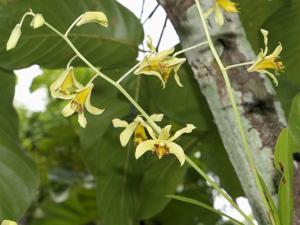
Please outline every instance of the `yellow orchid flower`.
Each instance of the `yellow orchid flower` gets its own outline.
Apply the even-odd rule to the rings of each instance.
[[[150,151],[155,152],[159,159],[160,159],[164,156],[170,154],[174,154],[178,159],[182,167],[185,161],[185,155],[184,151],[181,146],[173,142],[175,140],[183,134],[186,133],[191,133],[194,128],[195,130],[195,126],[191,124],[187,124],[186,127],[179,130],[172,136],[170,136],[171,125],[168,125],[164,127],[161,131],[157,137],[149,126],[146,127],[152,139],[144,141],[137,146],[135,154],[136,159],[140,158],[145,152]]]
[[[185,58],[177,58],[170,55],[174,53],[174,48],[162,51],[163,52],[157,53],[157,52],[154,46],[153,46],[151,38],[148,35],[148,48],[150,49],[151,53],[147,56],[144,58],[140,66],[135,70],[134,74],[137,75],[141,75],[141,74],[157,76],[161,81],[163,85],[164,88],[172,72],[174,72],[174,76],[176,81],[178,85],[182,87],[183,86],[180,81],[178,74],[178,69],[179,71],[180,67],[186,60]]]
[[[65,99],[70,99],[74,96],[71,95],[75,94],[76,90],[83,88],[83,87],[76,79],[74,74],[73,67],[70,67],[62,73],[51,85],[50,88],[50,90],[52,97],[56,98]]]
[[[213,6],[214,7],[209,8],[205,15],[207,17],[212,13],[214,12],[215,14],[215,20],[218,25],[223,26],[224,22],[224,18],[223,11],[227,12],[228,13],[234,13],[238,12],[237,3],[235,3],[230,0],[216,0],[216,1]]]
[[[280,54],[282,51],[282,46],[280,42],[278,45],[272,53],[268,55],[268,31],[263,29],[261,29],[261,34],[262,33],[264,38],[265,50],[261,49],[261,51],[258,55],[257,58],[252,66],[248,68],[248,72],[259,72],[264,73],[270,76],[277,87],[278,83],[278,82],[275,76],[276,75],[278,75],[278,72],[283,71],[284,67],[283,62],[277,60],[280,58]],[[271,69],[275,71],[275,75],[267,70]]]
[[[120,140],[121,144],[123,147],[127,145],[132,135],[134,135],[134,141],[137,145],[146,140],[147,140],[147,135],[145,129],[146,124],[142,118],[141,116],[137,116],[134,121],[129,124],[127,121],[121,120],[117,118],[112,121],[115,128],[125,128],[123,132],[121,132],[120,136]],[[163,114],[154,114],[150,116],[151,119],[156,122],[160,122],[163,118]]]
[[[3,220],[1,224],[2,225],[17,225],[17,223],[13,221],[9,220]]]
[[[103,12],[97,11],[92,11],[88,12],[85,12],[85,13],[81,15],[79,20],[76,24],[76,26],[80,26],[86,24],[86,23],[90,23],[95,22],[101,25],[102,26],[107,27],[108,25],[108,20],[106,16]]]
[[[103,109],[99,109],[91,105],[90,99],[91,97],[91,93],[94,86],[94,84],[90,83],[88,85],[80,89],[76,90],[75,94],[71,95],[72,99],[62,110],[62,114],[66,117],[70,116],[76,112],[77,114],[78,112],[78,121],[81,127],[85,128],[87,124],[87,121],[84,114],[84,109],[86,108],[89,113],[96,115],[102,114],[104,110]]]

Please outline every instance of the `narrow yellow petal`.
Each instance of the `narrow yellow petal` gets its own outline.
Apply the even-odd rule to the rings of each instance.
[[[124,128],[128,126],[129,125],[127,121],[121,120],[117,118],[116,118],[112,120],[113,126],[116,128]]]
[[[230,13],[234,13],[238,12],[237,5],[237,4],[229,0],[217,0],[218,5],[226,11]]]
[[[85,106],[88,112],[89,112],[94,115],[99,115],[103,113],[104,111],[104,109],[100,109],[92,105],[90,101],[91,95],[91,91],[90,91],[87,97],[85,102]]]
[[[152,151],[154,150],[154,146],[156,143],[156,141],[154,140],[148,140],[146,141],[145,141],[139,144],[136,149],[135,154],[136,159],[139,159],[144,153],[148,151]]]
[[[170,125],[168,125],[164,127],[159,134],[158,140],[168,140],[170,136],[170,131],[172,126]]]
[[[85,128],[87,124],[87,122],[86,118],[84,114],[84,112],[80,112],[79,114],[78,112],[78,123],[79,123],[81,127]]]
[[[169,143],[167,145],[168,149],[169,147],[169,152],[170,154],[174,154],[177,158],[179,160],[181,167],[184,164],[185,160],[185,155],[184,151],[181,146],[180,146],[177,144],[173,142]]]
[[[192,124],[187,124],[186,127],[179,130],[169,139],[169,141],[173,141],[179,137],[183,134],[186,133],[191,133],[196,127]]]
[[[120,137],[120,141],[122,146],[125,147],[128,143],[136,128],[138,124],[138,122],[135,122],[135,121],[131,123],[121,132]]]

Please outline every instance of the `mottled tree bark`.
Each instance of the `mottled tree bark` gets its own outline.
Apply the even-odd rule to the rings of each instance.
[[[276,191],[276,182],[278,182],[278,176],[273,164],[273,152],[276,140],[281,130],[286,124],[284,113],[278,100],[276,100],[274,88],[266,75],[257,73],[248,73],[245,67],[229,70],[230,79],[232,84],[242,120],[254,158],[256,165],[267,184],[275,201],[277,200]],[[249,200],[256,218],[260,224],[267,224],[267,215],[255,184],[254,178],[245,154],[230,102],[227,95],[225,84],[219,69],[208,47],[203,48],[187,52],[186,56],[194,72],[194,75],[202,92],[206,98],[230,159],[240,180],[245,193]],[[239,18],[238,14],[226,15],[225,26],[221,27],[216,24],[212,17],[209,21],[211,34],[219,53],[225,65],[240,63],[254,60],[256,56],[251,47],[247,39]],[[165,9],[180,38],[183,48],[191,46],[206,40],[205,36],[196,7],[193,0],[159,0],[159,2]],[[206,9],[212,4],[210,0],[202,0],[201,3]]]

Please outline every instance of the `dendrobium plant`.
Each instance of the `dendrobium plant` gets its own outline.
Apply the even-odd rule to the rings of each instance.
[[[134,121],[129,124],[127,121],[121,120],[117,118],[112,121],[115,128],[126,128],[121,132],[120,136],[120,140],[121,144],[123,147],[127,145],[132,135],[134,135],[134,141],[137,145],[146,140],[147,140],[147,135],[145,131],[146,123],[140,115],[134,119]],[[163,114],[154,114],[150,116],[151,120],[155,122],[160,122],[163,118]]]
[[[50,89],[50,90],[52,97],[62,99],[70,99],[70,95],[71,95],[75,94],[76,90],[83,88],[83,85],[82,85],[77,81],[75,76],[74,74],[73,67],[69,67],[51,84]]]
[[[277,60],[280,58],[280,54],[282,51],[282,46],[280,42],[278,45],[272,53],[268,55],[268,31],[263,29],[261,29],[261,33],[263,34],[265,47],[264,50],[262,48],[261,50],[252,66],[248,68],[248,72],[259,72],[264,73],[270,76],[277,87],[278,83],[278,82],[275,76],[275,75],[279,75],[279,72],[283,71],[284,67],[283,62]],[[272,69],[276,72],[274,74],[268,71],[268,69]]]
[[[150,54],[146,56],[145,57],[140,65],[134,72],[135,75],[152,75],[158,77],[161,81],[164,89],[165,87],[167,82],[172,72],[174,72],[174,77],[178,85],[181,87],[183,86],[181,82],[178,74],[178,70],[179,70],[181,66],[186,60],[185,58],[177,58],[172,56],[175,50],[174,48],[165,50],[159,53],[156,50],[152,43],[152,39],[148,35],[148,41],[147,43],[150,50]]]
[[[194,128],[195,130],[195,126],[191,124],[187,124],[186,127],[179,130],[172,136],[170,135],[171,125],[168,125],[161,129],[160,133],[157,136],[155,133],[149,126],[146,126],[148,132],[152,139],[148,140],[145,141],[139,144],[136,149],[135,156],[137,159],[141,157],[145,152],[150,151],[155,152],[159,159],[160,159],[164,156],[170,154],[174,154],[180,162],[181,166],[184,164],[185,160],[185,155],[184,151],[181,146],[172,141],[174,141],[175,140],[183,134],[186,133],[191,133]]]
[[[246,137],[245,133],[227,71],[231,68],[248,65],[251,65],[247,72],[260,72],[268,74],[274,81],[277,85],[277,80],[274,74],[268,71],[268,69],[274,69],[276,76],[284,67],[282,62],[278,61],[282,48],[280,42],[272,54],[268,54],[268,31],[261,30],[264,37],[265,49],[260,52],[255,62],[245,62],[225,67],[217,51],[210,34],[207,22],[207,16],[214,12],[216,22],[220,25],[224,25],[224,20],[223,11],[230,13],[238,13],[237,4],[229,0],[216,0],[212,8],[210,8],[204,16],[199,0],[195,0],[199,14],[205,33],[206,41],[174,53],[174,48],[158,52],[154,46],[150,37],[147,44],[150,52],[144,59],[116,81],[103,73],[87,59],[83,56],[68,37],[68,33],[72,30],[75,25],[80,26],[87,23],[97,23],[104,27],[108,27],[108,21],[106,15],[102,12],[87,12],[78,17],[70,26],[64,34],[46,22],[45,18],[40,14],[36,14],[31,11],[27,12],[13,30],[7,43],[7,51],[15,48],[22,34],[21,30],[23,22],[26,16],[33,16],[31,26],[35,29],[45,25],[63,39],[74,52],[76,57],[80,59],[97,74],[84,86],[77,81],[72,67],[69,66],[74,57],[69,62],[67,68],[51,85],[50,89],[52,97],[71,101],[62,109],[62,113],[66,118],[77,112],[78,116],[78,121],[81,127],[86,127],[87,121],[84,114],[86,110],[95,115],[101,114],[104,110],[95,107],[91,105],[91,95],[94,85],[92,81],[98,77],[102,78],[107,82],[120,91],[140,113],[131,123],[118,119],[113,120],[114,127],[126,128],[120,133],[120,141],[122,146],[126,146],[132,136],[137,146],[135,152],[136,160],[148,151],[155,153],[159,159],[167,155],[172,154],[176,156],[182,166],[186,161],[234,207],[244,218],[250,224],[254,224],[251,218],[247,216],[215,182],[211,179],[185,153],[182,147],[175,142],[183,133],[190,133],[195,129],[194,125],[190,124],[171,135],[171,124],[161,128],[155,122],[160,122],[163,118],[163,114],[154,114],[150,116],[144,110],[138,103],[125,89],[121,84],[124,79],[133,72],[136,75],[152,75],[158,77],[162,83],[164,88],[172,72],[178,85],[182,87],[178,73],[179,68],[187,60],[184,58],[176,58],[176,56],[183,53],[204,45],[208,46],[218,65],[225,82],[226,88],[236,121],[238,129],[242,137]],[[252,155],[247,140],[243,140],[243,146],[251,168],[253,168],[253,175],[257,176],[256,183],[263,191],[264,187],[259,179]],[[266,209],[270,208],[269,201],[262,191],[259,196],[264,200]],[[17,225],[13,221],[4,220],[1,225]],[[276,215],[270,214],[271,221],[275,221]]]
[[[88,112],[95,115],[99,115],[103,113],[104,109],[100,109],[93,106],[92,106],[90,101],[91,95],[92,90],[94,86],[94,84],[90,83],[84,87],[80,89],[76,90],[75,94],[69,96],[68,98],[72,100],[63,108],[62,113],[65,117],[71,116],[71,115],[75,113],[75,112],[78,113],[78,121],[81,127],[85,128],[87,124],[87,121],[84,114],[84,109],[86,108]]]
[[[214,7],[209,8],[206,13],[205,16],[207,17],[214,12],[215,14],[215,20],[218,25],[223,26],[224,22],[224,18],[223,11],[224,11],[228,13],[234,13],[238,12],[237,3],[235,3],[230,0],[216,0],[213,6]]]

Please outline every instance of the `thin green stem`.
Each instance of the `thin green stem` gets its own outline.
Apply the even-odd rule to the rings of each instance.
[[[20,26],[22,27],[24,21],[27,16],[34,16],[35,14],[31,11],[26,13],[25,13],[21,19],[20,22]]]
[[[82,16],[83,15],[80,16],[73,22],[65,33],[65,34],[63,35],[67,37],[69,33],[81,18]]]
[[[118,83],[120,83],[128,76],[133,72],[135,71],[133,70],[136,70],[141,63],[140,61],[139,63],[138,63],[134,66],[120,78],[117,82]]]
[[[45,21],[45,25],[50,28],[50,29],[56,33],[65,40],[65,41],[78,57],[89,67],[96,72],[98,76],[105,80],[119,90],[129,101],[147,120],[147,121],[152,128],[153,128],[156,133],[160,133],[160,128],[151,118],[143,109],[129,94],[121,85],[110,78],[104,74],[99,70],[83,56],[70,40],[63,34],[51,25]]]
[[[250,169],[252,170],[254,176],[255,182],[258,188],[259,192],[264,204],[267,209],[269,208],[269,205],[267,200],[264,194],[263,188],[260,183],[253,158],[250,147],[248,143],[248,142],[241,119],[236,103],[227,71],[223,64],[223,63],[218,54],[210,35],[205,17],[204,16],[199,0],[195,0],[200,17],[203,25],[206,37],[212,53],[220,69],[225,82],[226,87],[229,98],[235,115],[235,119],[242,139],[242,143],[248,160],[250,165]]]
[[[208,44],[208,42],[206,41],[201,43],[200,43],[187,48],[181,50],[173,54],[174,57],[176,57],[176,56],[186,52],[194,49]]]
[[[230,65],[225,68],[227,70],[239,67],[249,65],[251,65],[255,62],[253,61],[249,61],[251,62],[247,62],[236,64]]]
[[[189,163],[205,180],[221,195],[240,213],[250,224],[254,225],[254,224],[250,217],[245,214],[240,208],[231,198],[224,190],[219,187],[217,183],[216,183],[202,170],[186,155],[186,159],[187,163]]]
[[[76,55],[72,57],[69,61],[67,65],[67,68],[69,68],[74,60],[79,56]]]

